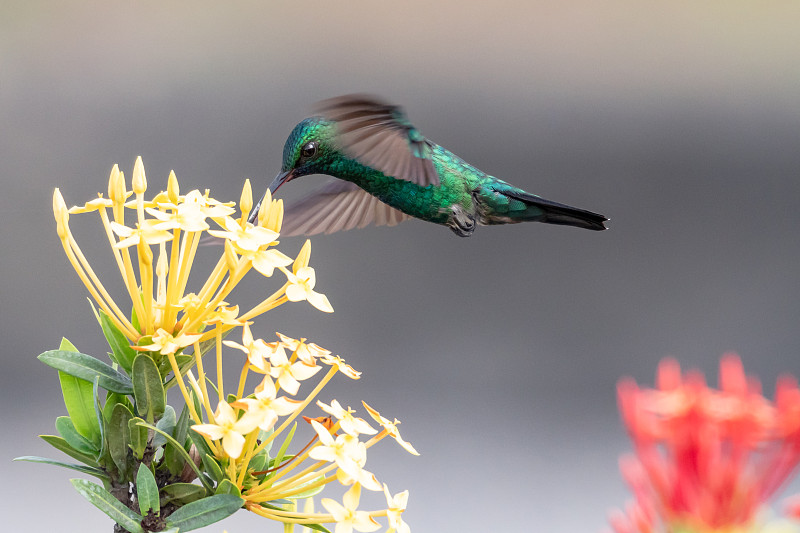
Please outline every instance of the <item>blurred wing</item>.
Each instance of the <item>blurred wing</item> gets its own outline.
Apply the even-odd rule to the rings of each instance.
[[[337,138],[345,154],[379,171],[388,176],[413,182],[423,186],[439,184],[439,178],[432,161],[432,144],[408,120],[401,108],[379,101],[372,97],[363,95],[347,95],[323,101],[318,104],[318,111],[326,118],[337,123]]]
[[[346,231],[357,227],[361,228],[369,224],[393,226],[412,217],[387,205],[352,183],[336,179],[298,201],[286,207],[282,227],[280,234],[284,236],[319,234],[323,232],[329,234],[338,231]]]

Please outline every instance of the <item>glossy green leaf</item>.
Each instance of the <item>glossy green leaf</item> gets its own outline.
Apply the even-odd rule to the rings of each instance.
[[[150,423],[163,414],[166,406],[166,398],[161,376],[154,361],[147,354],[138,354],[134,360],[132,371],[133,391],[136,402],[137,414],[144,417]]]
[[[72,479],[71,482],[78,492],[83,496],[91,503],[107,515],[118,524],[131,533],[145,533],[145,531],[141,526],[141,521],[143,517],[135,513],[120,502],[110,493],[102,487],[82,479]]]
[[[243,500],[235,495],[227,494],[219,494],[198,500],[181,507],[165,520],[168,527],[178,527],[183,532],[198,529],[219,521],[231,515],[242,507]]]
[[[135,457],[140,460],[143,458],[144,452],[147,446],[148,438],[148,434],[147,427],[145,427],[145,421],[138,417],[133,417],[128,422],[129,431],[130,447]]]
[[[184,466],[184,460],[180,454],[173,445],[165,448],[164,453],[164,461],[169,471],[176,476],[182,472]],[[182,444],[185,450],[188,434],[189,414],[188,409],[184,404],[184,407],[172,433],[176,441]]]
[[[74,449],[82,453],[97,457],[99,450],[97,446],[79,433],[75,427],[70,417],[64,416],[57,418],[55,426],[58,432],[65,441]]]
[[[215,494],[232,494],[241,497],[241,492],[239,488],[233,483],[228,479],[223,479],[219,484],[215,490]]]
[[[99,466],[95,458],[92,454],[83,453],[73,448],[66,440],[61,437],[53,435],[39,435],[43,440],[55,448],[75,459],[93,467],[97,467]]]
[[[172,435],[176,424],[176,415],[173,407],[168,404],[165,408],[163,416],[159,420],[156,425],[159,429],[168,434]],[[157,448],[164,445],[166,443],[166,439],[163,435],[156,433],[153,439],[153,447]]]
[[[151,511],[156,515],[160,514],[160,503],[159,490],[154,476],[152,472],[144,463],[140,463],[136,478],[136,491],[139,508],[142,515],[146,515]]]
[[[16,461],[23,461],[49,464],[59,466],[97,477],[104,480],[110,480],[109,476],[102,469],[89,466],[71,463],[67,463],[62,461],[35,456],[23,456],[13,459]]]
[[[224,479],[224,475],[220,466],[214,458],[210,455],[204,454],[202,456],[202,460],[205,471],[210,475],[215,482],[220,483]]]
[[[191,457],[181,444],[176,441],[173,437],[163,432],[156,427],[143,421],[138,423],[142,427],[150,429],[157,433],[164,435],[167,440],[167,442],[181,454],[184,460],[195,472],[203,483],[204,480],[202,473],[194,462]],[[211,486],[204,482],[204,486],[211,491]]]
[[[185,504],[203,498],[207,493],[206,489],[202,486],[190,483],[175,483],[166,486],[161,489],[165,504],[172,501],[179,502]]]
[[[99,318],[102,330],[107,341],[112,350],[113,358],[127,373],[131,374],[132,365],[136,355],[136,351],[131,348],[130,343],[127,338],[117,327],[104,311],[99,310]]]
[[[38,356],[39,360],[61,372],[90,383],[99,376],[99,385],[106,390],[123,394],[131,394],[133,390],[130,378],[106,363],[86,354],[61,349],[47,351]]]
[[[107,438],[109,450],[112,459],[123,478],[127,478],[127,474],[130,473],[132,465],[131,456],[131,434],[129,425],[129,421],[133,418],[133,413],[123,404],[119,403],[114,405],[108,425]]]
[[[62,390],[63,397],[67,410],[77,432],[92,442],[99,450],[100,444],[100,432],[94,412],[92,389],[92,384],[90,380],[82,379],[74,376],[67,372],[59,370],[58,374]],[[66,339],[62,339],[59,352],[68,355],[74,355],[77,351],[74,346]],[[43,356],[51,352],[46,352],[38,357],[45,363],[48,358]]]

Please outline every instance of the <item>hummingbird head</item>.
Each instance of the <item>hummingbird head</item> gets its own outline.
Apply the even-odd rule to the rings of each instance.
[[[269,187],[273,194],[282,184],[299,177],[312,174],[325,174],[328,165],[334,160],[338,153],[334,143],[335,130],[334,123],[318,116],[305,119],[296,125],[288,137],[284,147],[281,171]]]

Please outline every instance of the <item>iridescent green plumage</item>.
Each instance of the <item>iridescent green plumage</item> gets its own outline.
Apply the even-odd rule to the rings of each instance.
[[[287,209],[282,234],[310,234],[362,227],[370,223],[392,225],[411,217],[448,226],[459,236],[470,236],[476,226],[534,221],[575,226],[595,230],[604,230],[604,216],[540,198],[481,171],[446,149],[428,140],[410,124],[400,109],[368,97],[353,95],[322,102],[320,115],[305,119],[294,128],[284,147],[282,170],[269,188],[273,192],[285,182],[307,174],[325,174],[338,178]]]

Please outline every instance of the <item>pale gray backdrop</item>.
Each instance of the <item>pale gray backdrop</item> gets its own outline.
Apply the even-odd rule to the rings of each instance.
[[[337,380],[326,396],[357,406],[361,398],[404,422],[401,429],[423,454],[415,459],[390,443],[377,449],[367,464],[395,490],[411,490],[407,520],[415,531],[600,531],[607,511],[629,497],[617,472],[617,455],[629,448],[616,411],[615,382],[624,374],[651,384],[658,360],[668,354],[715,377],[720,354],[735,349],[771,394],[778,373],[800,373],[800,240],[798,236],[800,189],[800,6],[795,2],[584,0],[462,2],[48,2],[12,0],[0,7],[0,225],[3,438],[0,445],[5,529],[18,531],[109,532],[112,524],[72,490],[69,471],[9,461],[22,454],[59,455],[37,439],[63,411],[55,372],[34,359],[67,335],[84,351],[101,355],[106,349],[85,299],[86,294],[60,250],[50,209],[52,188],[60,186],[69,204],[81,203],[104,189],[113,162],[129,176],[135,157],[142,154],[151,188],[164,188],[169,170],[174,168],[184,189],[211,187],[215,198],[237,199],[245,177],[261,192],[278,170],[284,138],[315,100],[354,91],[374,92],[406,106],[411,119],[426,135],[489,172],[547,198],[603,213],[613,219],[606,233],[535,224],[478,229],[471,239],[459,239],[446,229],[414,221],[395,228],[372,228],[313,239],[312,263],[337,313],[325,316],[302,303],[271,313],[254,327],[265,337],[275,330],[310,338],[343,355],[365,374],[358,384]],[[73,226],[106,280],[114,275],[108,250],[88,244],[102,235],[94,218]],[[280,527],[243,512],[208,531],[281,531]],[[239,294],[243,303],[253,302],[265,283],[255,276]],[[288,199],[324,178],[306,177],[280,191]],[[295,255],[303,240],[284,239],[282,249]]]

